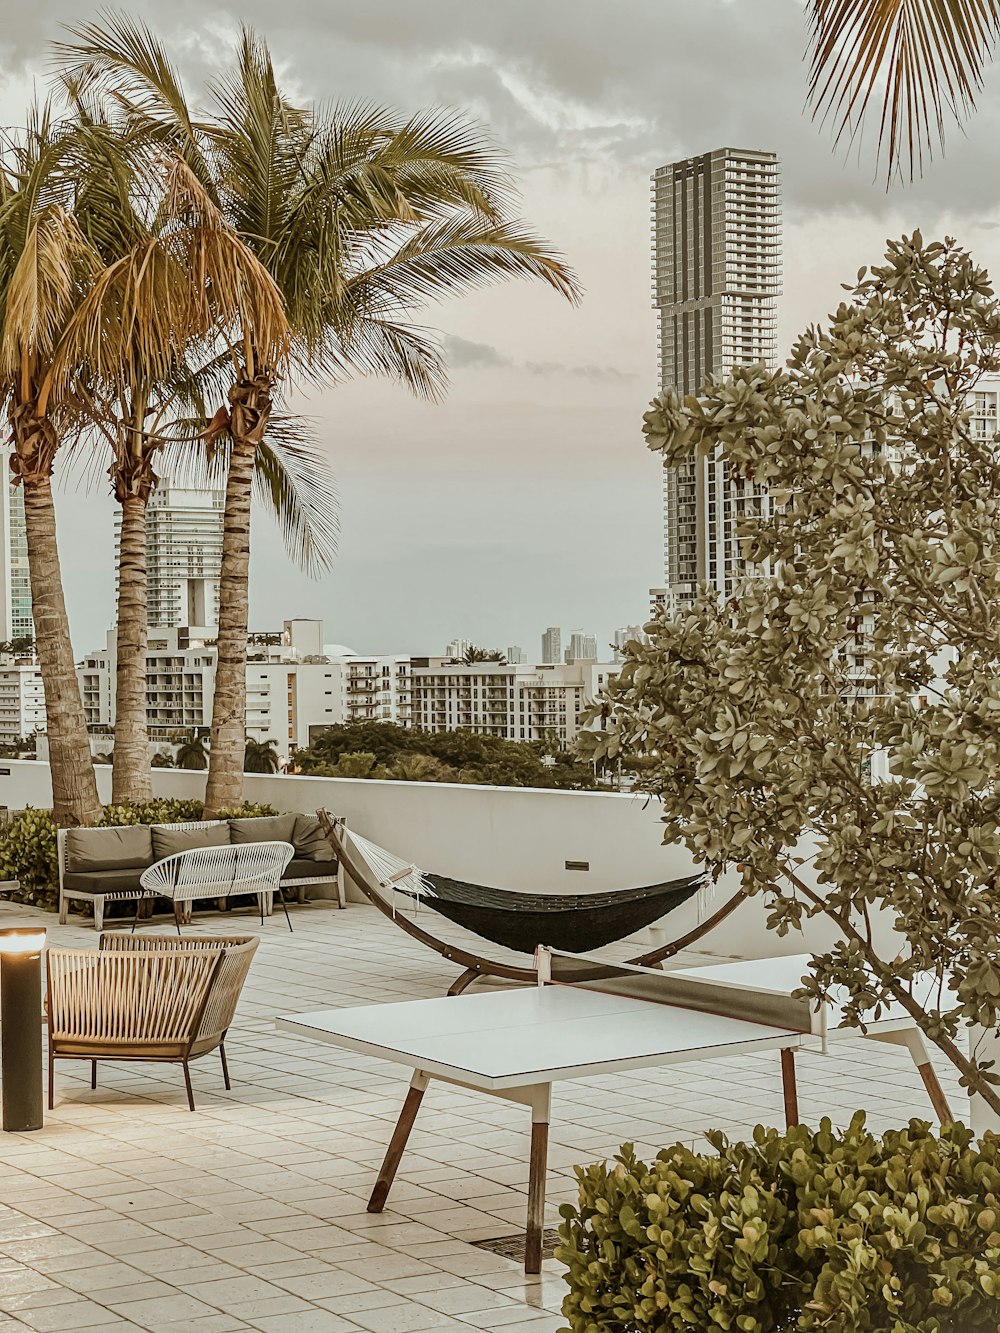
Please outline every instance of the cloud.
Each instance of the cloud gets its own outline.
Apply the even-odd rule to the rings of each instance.
[[[518,361],[489,344],[469,340],[453,335],[445,335],[443,341],[449,364],[456,369],[472,368],[476,369],[525,371],[536,376],[565,375],[577,376],[591,381],[598,380],[626,383],[637,378],[636,372],[625,371],[611,365],[577,364],[548,360],[532,360]]]

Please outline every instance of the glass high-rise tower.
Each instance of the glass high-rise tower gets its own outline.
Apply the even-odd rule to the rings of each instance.
[[[2,474],[0,481],[0,544],[3,554],[3,569],[0,575],[0,640],[7,641],[32,637],[34,632],[25,522],[23,488],[11,484],[10,461],[11,445],[2,445],[0,449],[0,467]]]
[[[723,377],[739,364],[774,364],[776,307],[781,281],[780,163],[774,152],[725,148],[660,167],[652,176],[652,210],[654,301],[658,315],[659,375],[661,389],[674,388],[684,395],[697,393],[709,376]],[[758,490],[729,476],[723,462],[692,459],[678,468],[664,468],[664,543],[665,591],[659,595],[672,606],[690,600],[700,582],[710,581],[725,598],[748,571],[739,554],[735,528],[739,517],[767,500]]]

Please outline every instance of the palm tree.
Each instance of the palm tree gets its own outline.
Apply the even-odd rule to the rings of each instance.
[[[262,742],[248,736],[245,743],[244,773],[273,774],[278,773],[280,766],[279,757],[277,753],[277,741],[272,738]]]
[[[67,142],[66,127],[53,122],[49,109],[34,109],[22,134],[8,134],[0,147],[0,315],[4,321],[0,343],[0,399],[6,410],[14,441],[13,480],[23,488],[36,649],[45,693],[54,819],[63,826],[97,823],[101,810],[72,649],[60,568],[51,481],[56,454],[78,417],[80,381],[75,367],[54,368],[67,324],[102,268],[100,259],[72,215],[72,182],[63,169]]]
[[[195,770],[203,771],[208,767],[209,757],[205,739],[200,736],[192,736],[179,746],[175,759],[175,766],[180,769]]]
[[[465,664],[471,664],[487,662],[492,662],[500,664],[506,664],[506,657],[500,650],[488,650],[472,645],[466,651],[461,660]]]
[[[67,344],[73,356],[93,366],[99,382],[91,396],[90,416],[110,446],[112,488],[121,508],[118,576],[116,730],[112,801],[147,800],[152,795],[148,746],[146,682],[146,509],[158,479],[155,464],[167,437],[179,427],[172,419],[185,408],[204,417],[203,394],[219,364],[211,349],[218,337],[252,323],[261,341],[280,360],[288,334],[280,297],[265,270],[234,234],[181,158],[169,154],[158,171],[149,170],[148,138],[94,116],[77,93],[79,176],[83,181],[115,182],[86,189],[76,211],[86,232],[90,215],[115,218],[116,226],[101,229],[107,267],[76,315]]]
[[[514,221],[514,200],[501,156],[488,140],[452,115],[423,114],[407,121],[378,107],[350,107],[325,115],[297,108],[278,87],[268,50],[250,32],[243,32],[235,69],[214,86],[211,121],[195,122],[164,54],[147,30],[122,19],[80,29],[68,53],[89,78],[102,80],[202,170],[206,189],[213,189],[233,226],[261,260],[282,293],[293,334],[292,368],[316,382],[332,382],[356,372],[393,376],[429,398],[439,395],[446,381],[440,348],[408,320],[425,302],[509,277],[534,276],[573,300],[578,295],[574,277],[551,248]],[[206,813],[234,804],[241,799],[245,717],[245,676],[251,491],[254,473],[273,419],[281,369],[247,326],[235,353],[227,406],[215,416],[213,438],[229,438],[217,670]]]
[[[943,148],[946,112],[960,122],[972,112],[1000,29],[1000,0],[809,0],[811,59],[809,94],[816,116],[833,118],[836,137],[856,137],[874,104],[880,104],[879,151],[885,156],[889,181],[906,167],[911,180],[933,153],[936,142]]]

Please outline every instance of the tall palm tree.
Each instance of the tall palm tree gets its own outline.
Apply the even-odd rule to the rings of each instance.
[[[152,123],[204,176],[236,230],[255,252],[282,293],[293,334],[292,369],[321,384],[358,372],[393,376],[427,397],[438,397],[445,384],[444,365],[438,345],[410,321],[414,310],[431,300],[518,275],[540,279],[571,300],[578,295],[574,277],[553,250],[515,221],[514,197],[501,155],[481,133],[451,115],[424,114],[407,120],[378,107],[347,107],[326,115],[298,108],[278,87],[268,49],[244,30],[233,71],[214,84],[209,119],[195,120],[163,51],[145,28],[120,19],[80,29],[67,53],[78,76],[111,87],[132,113]],[[281,370],[247,327],[235,353],[227,406],[215,415],[214,436],[229,441],[212,753],[206,800],[207,814],[240,801],[242,791],[251,488],[279,396]]]
[[[809,96],[816,116],[832,118],[837,138],[859,134],[871,109],[880,107],[879,150],[885,157],[889,181],[906,170],[912,180],[938,145],[943,146],[947,114],[962,122],[973,110],[1000,28],[1000,0],[808,0],[811,53]]]
[[[53,369],[69,321],[101,270],[101,260],[72,215],[72,182],[64,170],[66,128],[54,122],[48,109],[35,108],[23,133],[7,136],[0,147],[0,314],[3,324],[0,346],[0,396],[12,431],[14,481],[23,488],[36,649],[45,693],[54,818],[62,825],[97,823],[101,810],[74,661],[60,569],[52,488],[53,465],[60,446],[73,428],[79,412],[79,377],[74,366]]]
[[[472,645],[466,651],[461,659],[464,664],[471,664],[489,662],[501,664],[506,664],[506,658],[503,652],[499,650],[488,650]]]
[[[75,316],[67,342],[69,353],[93,368],[97,383],[90,397],[90,416],[111,447],[111,485],[121,508],[118,581],[116,716],[112,801],[150,799],[151,783],[146,716],[146,509],[157,480],[156,460],[183,409],[204,416],[203,395],[222,363],[214,347],[250,323],[280,362],[289,336],[281,299],[266,271],[232,231],[182,159],[169,153],[151,170],[146,135],[133,145],[129,127],[103,121],[76,95],[80,180],[117,183],[92,185],[78,202],[77,215],[84,230],[95,212],[99,223],[112,214],[116,227],[102,226],[96,245],[104,243],[106,268]]]
[[[280,767],[279,757],[277,753],[277,741],[272,738],[262,742],[248,735],[245,746],[244,773],[269,774],[274,774],[278,772]]]

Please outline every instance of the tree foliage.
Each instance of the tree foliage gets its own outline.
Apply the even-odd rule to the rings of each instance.
[[[541,744],[511,741],[466,730],[430,733],[382,722],[355,722],[327,727],[308,748],[295,751],[291,763],[293,771],[320,776],[471,783],[485,785],[574,789],[591,789],[596,785],[592,769],[569,752],[548,755]]]
[[[781,371],[748,366],[683,402],[669,392],[655,400],[645,419],[646,442],[673,465],[696,452],[724,458],[732,475],[766,491],[742,529],[744,554],[758,566],[727,606],[706,586],[691,606],[653,621],[648,645],[631,644],[620,676],[609,687],[616,719],[592,742],[603,756],[631,755],[641,786],[663,799],[664,842],[681,843],[716,873],[735,867],[747,893],[765,895],[769,924],[783,934],[823,914],[839,927],[839,943],[813,961],[808,990],[822,996],[839,983],[849,989],[848,1023],[891,1002],[902,1005],[993,1108],[1000,1109],[993,1074],[964,1054],[964,1025],[996,1026],[1000,1004],[1000,543],[1000,448],[994,429],[974,430],[969,411],[983,377],[1000,371],[1000,312],[988,275],[952,240],[926,245],[918,233],[890,245],[883,264],[860,277],[826,328],[807,329]],[[880,958],[873,919],[879,913],[895,923],[899,957]]]

